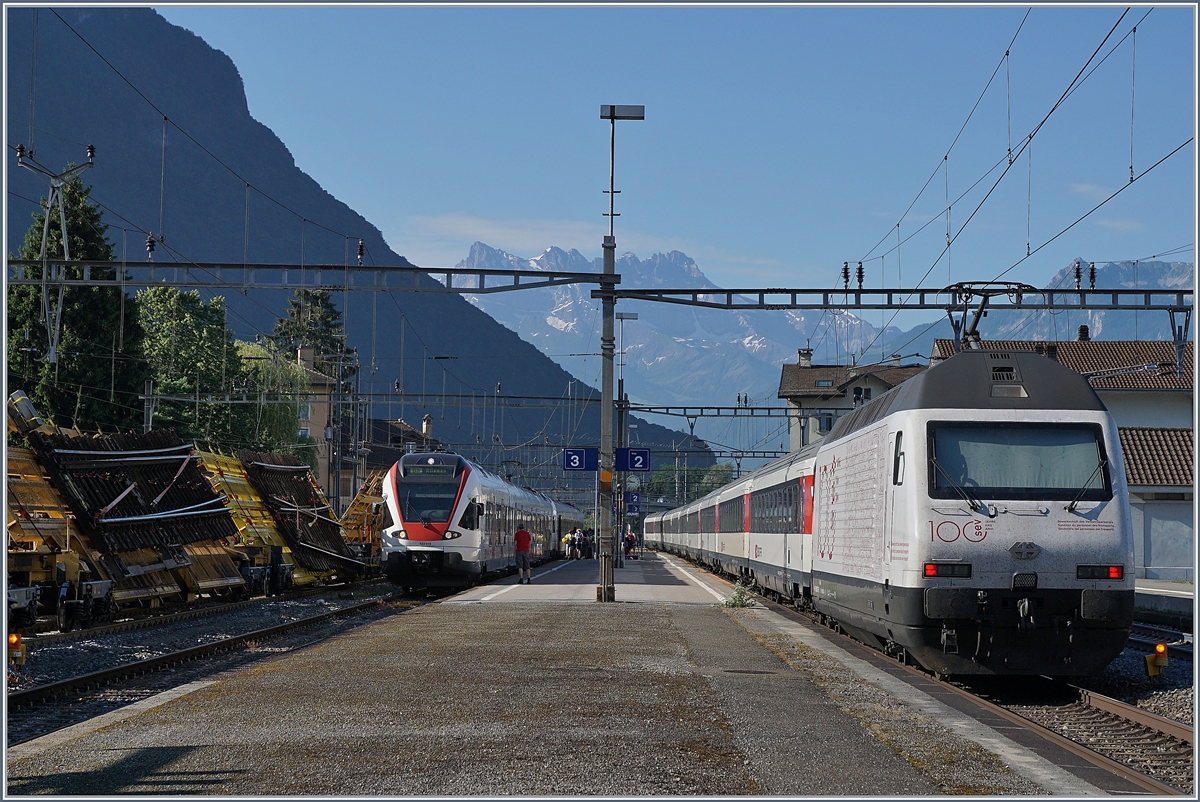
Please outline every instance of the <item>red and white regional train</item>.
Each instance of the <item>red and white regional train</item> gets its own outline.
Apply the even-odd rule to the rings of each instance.
[[[513,533],[522,526],[531,533],[531,558],[536,564],[559,554],[562,536],[583,523],[583,514],[576,508],[511,483],[456,454],[437,452],[406,454],[389,470],[384,482],[384,527],[382,537],[382,567],[387,578],[404,588],[457,587],[471,586],[490,573],[511,573],[515,568]]]
[[[945,675],[996,674],[1083,676],[1098,674],[1124,647],[1132,621],[1134,596],[1133,545],[1125,474],[1116,424],[1084,377],[1035,352],[966,351],[943,361],[840,419],[824,440],[770,464],[682,508],[646,517],[646,543],[749,580],[766,592],[815,611],[859,639],[901,659]]]

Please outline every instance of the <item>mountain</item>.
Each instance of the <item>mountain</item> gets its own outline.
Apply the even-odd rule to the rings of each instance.
[[[1090,338],[1106,340],[1172,340],[1169,315],[1165,312],[1109,311],[1075,311],[1065,309],[1054,313],[1044,312],[1029,314],[1000,311],[991,313],[980,329],[987,339],[1038,340],[1063,340],[1076,339],[1080,325],[1088,325]],[[1096,289],[1192,289],[1195,285],[1194,265],[1187,262],[1125,261],[1096,265]],[[1075,274],[1074,261],[1054,275],[1044,288],[1074,289]],[[1082,262],[1081,285],[1085,290],[1090,286],[1088,263]]]
[[[735,405],[743,393],[760,402],[774,403],[782,364],[797,359],[797,349],[811,342],[818,361],[843,361],[876,338],[878,329],[852,314],[803,311],[729,311],[656,302],[620,301],[617,311],[638,313],[638,320],[617,321],[618,351],[624,346],[624,379],[631,401],[662,405]],[[514,294],[465,295],[467,299],[575,374],[586,378],[599,370],[600,304],[590,298],[591,286],[569,285]],[[674,251],[642,260],[630,252],[617,257],[615,266],[623,287],[719,289],[686,254]],[[530,260],[476,242],[458,267],[551,271],[602,272],[602,259],[589,260],[577,251],[552,247]],[[903,342],[900,330],[888,327],[884,344]],[[870,350],[879,355],[878,343]]]
[[[656,302],[620,301],[618,311],[638,313],[637,320],[617,321],[617,349],[624,352],[624,382],[632,402],[660,405],[735,405],[738,394],[746,393],[758,403],[774,403],[782,363],[796,361],[798,347],[813,347],[815,363],[846,364],[854,357],[860,363],[890,358],[893,348],[907,359],[928,358],[935,338],[952,338],[952,327],[945,317],[903,331],[889,326],[883,332],[863,318],[847,312],[811,312],[788,310],[728,311]],[[464,296],[577,376],[589,377],[599,371],[600,303],[590,298],[590,287],[571,285],[510,294]],[[1052,314],[992,311],[979,328],[987,339],[1074,339],[1080,323],[1089,323],[1093,339],[1170,339],[1166,313],[1108,312],[1077,313],[1066,310]],[[686,254],[674,251],[642,260],[630,252],[617,257],[616,266],[623,288],[707,289],[721,291]],[[551,247],[534,258],[522,258],[477,242],[457,267],[582,272],[601,272],[602,259],[589,260],[577,251]],[[1123,262],[1096,266],[1096,287],[1180,288],[1193,286],[1191,263]],[[1046,287],[1074,287],[1073,262],[1051,278]]]
[[[157,263],[219,262],[341,264],[355,257],[358,238],[364,240],[367,265],[409,265],[386,244],[378,228],[327,192],[299,167],[282,140],[250,116],[241,77],[230,59],[193,34],[170,24],[150,8],[7,8],[7,137],[34,150],[36,160],[55,172],[85,160],[84,146],[94,144],[96,167],[83,174],[101,207],[118,255],[143,261],[147,231],[164,238],[153,256]],[[456,294],[337,292],[334,298],[362,362],[360,390],[372,398],[372,417],[404,417],[419,426],[422,414],[433,414],[438,440],[464,448],[481,443],[497,461],[520,442],[544,445],[536,455],[520,454],[525,463],[550,464],[557,458],[555,444],[596,445],[600,429],[598,408],[495,405],[497,395],[599,398],[598,389],[586,387],[519,337]],[[276,318],[285,314],[288,291],[225,291],[231,329],[246,340],[272,332]],[[16,166],[12,155],[6,169],[8,250],[16,252],[38,200],[47,194],[47,179]],[[680,441],[679,433],[643,420],[638,431],[643,443],[663,450]],[[397,385],[408,391],[465,396],[466,402],[414,404],[393,393]],[[422,275],[423,286],[435,287],[434,279]],[[701,454],[692,464],[712,463]]]

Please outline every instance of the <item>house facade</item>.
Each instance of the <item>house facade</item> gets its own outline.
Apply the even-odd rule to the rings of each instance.
[[[925,370],[927,366],[919,364],[902,365],[899,355],[893,355],[891,362],[856,366],[812,365],[812,349],[800,349],[798,364],[783,364],[778,397],[786,400],[791,410],[789,417],[789,451],[795,451],[823,437],[831,428],[838,417],[854,410],[895,386]]]

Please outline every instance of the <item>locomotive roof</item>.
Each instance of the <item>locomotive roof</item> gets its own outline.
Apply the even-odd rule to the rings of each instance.
[[[897,411],[921,409],[1105,411],[1105,407],[1086,378],[1053,360],[1031,351],[1007,350],[966,350],[936,364],[839,420],[825,442],[831,442]],[[997,394],[1019,385],[1025,395]]]

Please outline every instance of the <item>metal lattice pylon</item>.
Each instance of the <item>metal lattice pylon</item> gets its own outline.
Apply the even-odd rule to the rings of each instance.
[[[88,162],[71,167],[61,173],[55,174],[34,160],[32,151],[26,151],[23,145],[17,145],[18,165],[49,179],[50,189],[47,201],[39,258],[42,262],[42,316],[46,323],[48,343],[46,362],[55,365],[61,332],[61,317],[65,284],[58,285],[57,299],[52,301],[50,281],[65,278],[61,274],[66,268],[61,265],[51,267],[48,263],[47,243],[52,209],[57,205],[60,221],[64,262],[70,260],[63,189],[72,180],[94,164],[95,148],[91,145],[86,145]]]

